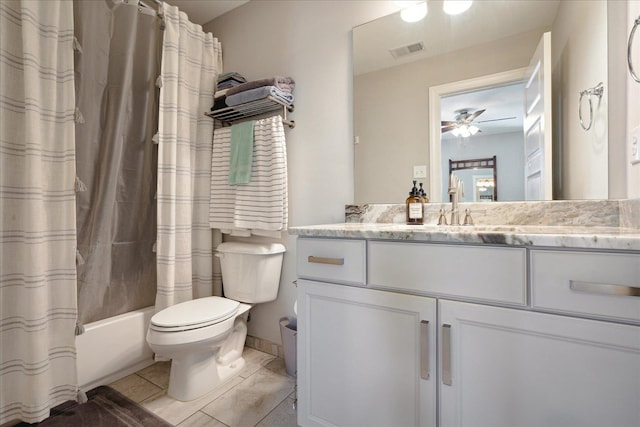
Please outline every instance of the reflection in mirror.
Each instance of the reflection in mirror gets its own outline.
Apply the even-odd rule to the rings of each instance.
[[[449,159],[449,176],[454,172],[456,176],[463,184],[463,193],[459,200],[461,202],[487,202],[498,201],[498,180],[496,155],[489,158],[455,160]]]
[[[553,129],[545,129],[553,134],[553,199],[600,199],[608,197],[608,180],[610,172],[608,168],[609,99],[608,95],[607,4],[605,0],[564,1],[538,0],[510,2],[486,0],[474,2],[471,8],[461,15],[449,16],[442,13],[441,2],[431,0],[427,18],[417,23],[408,24],[393,14],[354,28],[353,32],[354,102],[354,134],[358,142],[355,146],[355,203],[401,203],[413,176],[414,166],[428,166],[427,178],[415,177],[429,188],[436,168],[438,180],[446,173],[448,157],[444,155],[445,147],[431,137],[429,90],[434,87],[527,68],[543,34],[551,31],[552,76],[553,88]],[[594,127],[588,132],[581,130],[578,118],[578,97],[580,91],[601,81],[605,84],[604,96],[594,109]],[[474,111],[486,109],[477,119],[498,118],[493,107],[487,108],[489,98],[476,102],[462,101],[447,113],[444,108],[438,121],[455,119],[455,110],[466,108]],[[524,166],[516,166],[516,160],[503,160],[497,152],[473,153],[464,151],[457,159],[497,156],[502,168],[520,169],[518,180],[524,180]],[[471,140],[488,139],[488,122],[481,132],[463,141],[456,136],[461,150],[472,148]],[[504,186],[516,179],[498,178],[501,184],[499,200],[507,200],[509,189]],[[420,45],[425,48],[412,53],[413,49],[401,49],[411,45]],[[442,201],[442,196],[429,194],[431,201]],[[525,196],[514,196],[512,200],[524,200]]]
[[[497,198],[497,185],[491,201],[517,201],[524,200],[524,179],[523,88],[524,82],[517,83],[448,96],[441,98],[441,118],[443,122],[455,124],[443,128],[441,136],[441,181],[444,185],[441,194],[447,194],[446,184],[454,162],[454,170],[486,167],[491,165],[483,164],[463,159],[499,158],[501,165],[500,172],[495,181],[501,183],[500,199]],[[451,113],[458,111],[475,111],[469,108],[470,105],[479,105],[483,107],[472,120],[460,120],[460,115]],[[466,137],[460,134],[455,135],[459,123],[468,123],[477,128],[477,133]],[[467,191],[461,201],[473,201],[474,191]],[[469,181],[465,182],[465,188],[472,189],[472,177],[469,173]],[[495,169],[489,171],[492,177]]]

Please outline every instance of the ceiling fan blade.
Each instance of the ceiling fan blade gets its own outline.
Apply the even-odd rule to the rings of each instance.
[[[455,121],[441,121],[441,126],[453,126],[457,124],[457,122]]]
[[[508,117],[496,119],[492,119],[481,121],[475,122],[478,123],[485,123],[499,121],[507,120],[516,119],[515,115],[514,117]]]
[[[473,120],[487,110],[483,109],[481,110],[479,110],[468,116],[463,120],[467,123],[469,123],[473,121]]]
[[[451,126],[445,126],[441,128],[441,133],[445,133],[450,131],[456,128],[458,126],[453,126],[453,125]]]

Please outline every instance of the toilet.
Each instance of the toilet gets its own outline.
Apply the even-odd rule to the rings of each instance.
[[[246,364],[242,355],[246,337],[248,313],[253,304],[276,300],[279,285],[284,248],[280,243],[261,244],[238,242],[226,242],[218,245],[216,256],[220,258],[223,283],[224,297],[205,297],[173,305],[155,314],[151,319],[146,339],[155,355],[172,359],[168,393],[170,397],[182,401],[193,400],[209,392],[238,374]]]

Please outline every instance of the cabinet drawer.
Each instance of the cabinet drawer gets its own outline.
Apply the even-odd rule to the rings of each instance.
[[[603,253],[532,250],[531,258],[532,305],[536,308],[548,309],[571,313],[601,316],[613,319],[628,320],[640,323],[640,254]]]
[[[526,250],[522,248],[508,248],[396,242],[369,241],[368,252],[368,282],[369,286],[479,300],[496,301],[516,305],[526,305]]]
[[[297,272],[299,277],[333,282],[365,285],[365,240],[303,238],[297,238]]]

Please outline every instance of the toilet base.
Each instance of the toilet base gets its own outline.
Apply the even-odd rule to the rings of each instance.
[[[168,393],[169,396],[180,401],[188,401],[196,399],[214,390],[221,385],[239,374],[246,364],[243,356],[228,365],[219,365],[211,355],[200,360],[181,360],[173,359],[172,363]]]
[[[206,348],[199,351],[184,353],[176,356],[172,359],[168,395],[176,400],[187,401],[196,399],[212,391],[240,373],[246,363],[242,355],[247,333],[246,312],[235,319],[233,329],[219,348]]]

